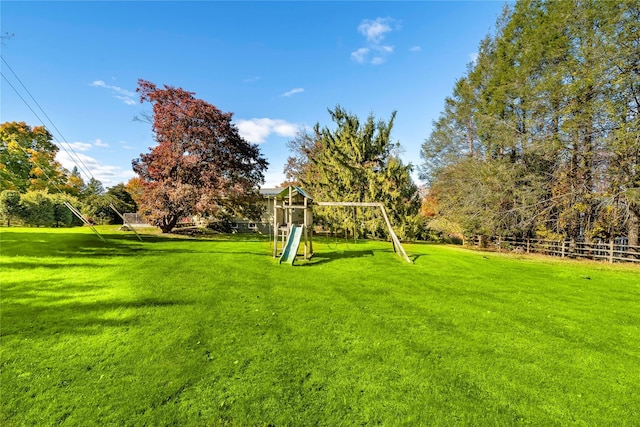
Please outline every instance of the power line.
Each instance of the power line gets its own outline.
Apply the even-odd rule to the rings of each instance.
[[[48,120],[52,127],[58,134],[62,140],[66,141],[66,139],[58,128],[42,107],[37,101],[3,56],[0,56],[3,62],[11,72],[24,89],[43,114]],[[88,178],[96,179],[81,158],[75,151],[71,145],[68,146],[69,150],[68,151],[66,146],[52,134],[58,144],[69,156],[71,160],[80,164],[81,166],[81,170],[85,175]],[[14,91],[42,124],[46,127],[45,123],[31,107],[5,75],[0,72],[0,73]],[[69,151],[70,149],[73,154],[73,156]]]
[[[90,221],[88,221],[80,211],[76,208],[66,199],[63,204],[76,216],[96,234],[103,242],[107,242],[100,234]],[[38,161],[30,155],[28,151],[17,141],[14,141],[19,148],[23,151],[38,168],[51,184],[56,188],[59,193],[64,193],[57,184],[46,172],[46,171]],[[137,237],[141,240],[139,236]],[[115,207],[112,208],[115,210]]]
[[[23,151],[38,168],[49,182],[49,183],[53,185],[59,193],[64,193],[54,180],[48,175],[44,167],[17,141],[15,141],[16,145]],[[83,216],[81,212],[68,201],[63,202],[67,208],[85,224],[104,242],[105,240],[91,223]],[[46,129],[46,125],[44,122],[5,75],[4,73],[0,72],[0,74],[26,106],[43,125]],[[64,138],[53,122],[31,94],[3,57],[2,60],[11,71],[46,117],[62,138]],[[52,133],[52,136],[69,156],[72,160],[76,161],[73,157]],[[85,175],[94,179],[93,175],[89,172],[85,171]],[[82,163],[82,161],[74,151],[78,160]]]
[[[46,125],[44,121],[24,98],[20,93],[5,75],[4,73],[0,72],[0,74],[14,91],[16,94],[23,102],[27,107],[42,124],[46,129]],[[76,160],[69,152],[66,148],[58,139],[55,135],[51,134],[58,144],[67,154],[71,160],[75,162]],[[93,178],[90,172],[81,167],[80,170],[89,178]]]

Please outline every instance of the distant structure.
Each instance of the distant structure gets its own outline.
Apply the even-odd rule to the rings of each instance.
[[[312,240],[313,232],[312,198],[301,188],[296,186],[290,186],[280,191],[274,198],[273,209],[273,256],[281,255],[281,263],[284,257],[287,263],[293,263],[301,240],[304,239],[304,258],[309,259],[313,254],[313,244]],[[290,236],[296,237],[293,239],[289,239]]]
[[[333,201],[323,202],[313,201],[312,197],[301,188],[296,186],[289,186],[275,195],[273,201],[273,257],[280,255],[280,263],[293,264],[302,240],[304,244],[304,259],[310,259],[313,254],[313,205],[337,207],[364,207],[379,208],[387,226],[389,235],[394,251],[406,261],[412,263],[392,227],[383,203],[371,202],[337,202]]]

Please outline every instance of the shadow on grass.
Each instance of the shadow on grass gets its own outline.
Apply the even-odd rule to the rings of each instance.
[[[87,233],[80,233],[76,231],[64,232],[31,231],[27,233],[4,231],[0,234],[1,254],[5,256],[52,257],[93,257],[165,254],[180,253],[207,253],[211,250],[199,251],[185,248],[181,243],[189,243],[189,246],[219,242],[235,241],[248,242],[253,241],[257,242],[266,241],[261,239],[238,239],[234,236],[225,236],[215,235],[216,238],[193,238],[177,236],[145,235],[141,243],[134,235],[126,234],[101,233],[106,241],[100,240],[96,235]],[[162,246],[156,245],[163,243],[168,243]],[[50,267],[54,268],[52,262]]]
[[[9,270],[27,270],[37,268],[59,269],[74,268],[84,268],[88,267],[95,268],[112,268],[111,266],[98,263],[99,262],[75,263],[63,263],[55,261],[50,262],[46,261],[42,258],[40,258],[31,262],[26,262],[20,261],[18,262],[10,261],[2,263],[2,270],[6,271]]]
[[[47,257],[83,258],[158,255],[212,253],[263,256],[267,259],[273,250],[255,251],[231,250],[227,245],[219,251],[215,250],[215,243],[252,243],[270,243],[268,236],[249,234],[215,234],[197,238],[172,235],[164,235],[152,234],[144,235],[141,243],[133,234],[121,233],[100,233],[107,241],[101,241],[95,234],[71,230],[67,232],[59,230],[51,231],[32,231],[28,232],[13,231],[3,231],[0,237],[3,256],[18,256],[35,257],[42,261],[35,264],[24,263],[21,267],[18,263],[5,263],[10,268],[17,269],[22,267],[30,268],[34,266],[54,268],[74,266],[45,261]],[[329,251],[317,253],[309,264],[312,265],[324,263],[339,259],[373,256],[373,251],[359,249],[361,242],[320,238],[317,243],[326,245]],[[375,249],[385,252],[394,252],[390,249]],[[75,266],[82,266],[81,262]]]
[[[338,251],[314,253],[313,257],[308,262],[304,263],[296,264],[297,266],[304,267],[308,267],[323,264],[334,261],[342,259],[350,259],[357,258],[370,257],[374,256],[374,252],[371,250],[346,250],[344,251]]]
[[[255,242],[268,242],[271,240],[271,236],[258,233],[225,233],[210,231],[189,232],[189,230],[181,229],[177,229],[167,234],[153,236],[160,236],[168,238],[183,238],[198,239],[206,241],[228,241]],[[143,235],[143,239],[147,237]]]
[[[86,296],[97,293],[105,289],[105,286],[81,284],[71,284],[67,283],[61,284],[59,280],[47,279],[49,280],[33,280],[16,282],[9,284],[3,284],[2,289],[2,302],[3,306],[9,305],[15,302],[22,303],[26,301],[34,305],[54,303]]]
[[[56,286],[54,281],[41,281],[36,283],[20,284],[3,289],[2,297],[3,337],[14,335],[24,337],[47,336],[53,334],[88,334],[95,333],[104,327],[119,327],[133,325],[143,313],[153,309],[188,304],[183,301],[154,298],[144,298],[129,300],[114,299],[101,301],[77,301],[78,298],[86,298],[104,288],[100,286],[72,285]]]

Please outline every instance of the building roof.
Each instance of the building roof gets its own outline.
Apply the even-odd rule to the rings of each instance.
[[[281,188],[262,188],[259,190],[259,194],[264,197],[274,197],[278,195],[283,189]]]
[[[297,186],[290,186],[283,189],[280,189],[280,192],[276,196],[280,198],[287,197],[289,193],[289,188],[293,189],[294,194],[297,193],[308,199],[313,200],[313,198],[301,188]]]

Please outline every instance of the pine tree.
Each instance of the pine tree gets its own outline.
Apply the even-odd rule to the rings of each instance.
[[[412,165],[404,165],[398,156],[399,144],[391,142],[391,132],[396,114],[394,111],[388,122],[377,120],[370,114],[363,123],[357,116],[338,106],[332,110],[328,110],[335,128],[315,126],[313,134],[301,134],[289,144],[293,152],[285,169],[288,180],[297,181],[319,201],[380,202],[385,205],[397,230],[405,237],[415,236],[419,223],[415,219],[419,209],[419,199],[415,197],[417,189],[410,176]],[[369,209],[321,207],[315,210],[316,217],[332,230],[343,230],[361,235],[382,233],[385,227],[382,219]]]

